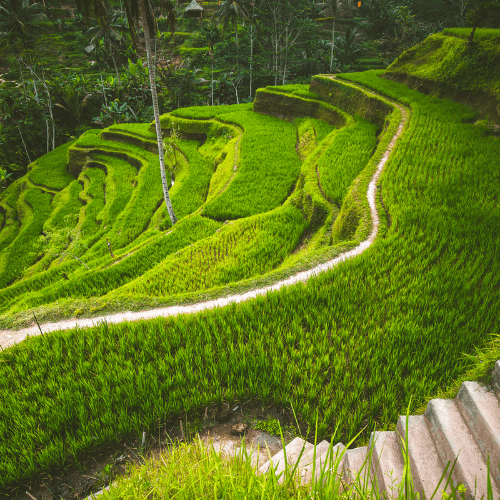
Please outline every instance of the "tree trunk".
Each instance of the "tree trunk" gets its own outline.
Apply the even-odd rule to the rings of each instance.
[[[239,76],[239,52],[238,33],[238,27],[237,20],[238,19],[234,18],[234,25],[236,42],[237,55],[236,53],[237,61],[237,72]]]
[[[211,104],[213,107],[214,103],[214,70],[213,57],[213,53],[211,59],[212,70],[211,89]]]
[[[113,50],[111,47],[111,55],[115,70],[117,77],[118,86],[119,85],[121,85],[121,81],[119,73],[116,62],[113,52]]]
[[[335,27],[335,12],[334,15],[333,19],[332,38],[331,56],[330,63],[330,73],[334,72],[333,71],[333,65],[334,49],[334,45]]]
[[[104,100],[105,101],[105,105],[106,107],[108,106],[107,101],[107,99],[104,87],[102,75],[101,68],[100,71],[100,76],[102,88]]]
[[[31,164],[32,163],[26,146],[21,130],[18,124],[16,122],[16,125],[18,129],[23,145],[28,158],[29,164]]]
[[[253,60],[253,27],[251,28],[250,37],[250,51],[249,72],[249,97],[253,96],[252,95],[252,80],[253,76],[252,72]]]
[[[52,100],[48,86],[46,82],[45,76],[43,70],[42,71],[42,81],[43,87],[44,87],[47,94],[48,99],[48,103],[49,113],[51,118],[52,124],[52,150],[56,149],[55,148],[55,120],[53,114]]]
[[[47,145],[46,150],[47,148],[47,155],[50,151],[50,134],[49,121],[50,120],[46,119],[46,127],[47,141]]]
[[[173,227],[176,223],[177,219],[173,209],[169,195],[165,169],[164,154],[163,150],[161,126],[159,112],[158,101],[155,78],[155,66],[153,63],[153,58],[151,52],[149,32],[149,28],[147,22],[144,0],[139,2],[140,6],[141,19],[144,31],[150,83],[153,105],[156,133],[157,137],[158,149],[161,177],[164,196],[166,207]]]
[[[285,31],[285,48],[284,63],[283,72],[282,85],[285,85],[286,80],[286,76],[288,57],[288,47],[289,37],[288,30],[288,26],[287,24]]]
[[[468,46],[470,46],[472,45],[475,32],[475,31],[477,27],[477,23],[475,23],[472,29],[468,42]]]

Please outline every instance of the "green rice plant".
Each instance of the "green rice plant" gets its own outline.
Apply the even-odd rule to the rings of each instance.
[[[52,202],[53,210],[51,215],[44,224],[44,229],[51,230],[61,227],[64,223],[65,217],[69,215],[78,214],[82,206],[79,196],[83,188],[81,184],[77,180],[73,180],[71,183],[54,196]]]
[[[377,141],[375,125],[359,119],[356,123],[337,132],[334,139],[319,159],[317,164],[319,180],[325,196],[340,208],[350,186],[354,180],[367,164],[375,149]]]
[[[330,103],[339,108],[353,117],[359,116],[367,121],[376,125],[380,131],[385,128],[387,115],[391,113],[392,109],[391,105],[365,91],[359,87],[351,86],[348,82],[344,82],[321,75],[317,75],[312,78],[310,90],[318,94],[326,103]]]
[[[291,93],[296,92],[305,92],[309,91],[309,85],[305,84],[287,84],[289,85],[285,85],[267,86],[266,89],[275,92]]]
[[[480,28],[476,28],[474,38],[478,40],[487,40],[496,38],[500,37],[500,29]],[[451,36],[464,39],[468,39],[470,36],[472,28],[445,28],[442,33],[447,36]]]
[[[195,119],[203,119],[205,120],[213,118],[221,114],[234,113],[232,112],[248,111],[252,109],[252,103],[246,103],[248,104],[232,105],[210,106],[196,106],[180,108],[170,113],[171,116]]]
[[[295,91],[291,93],[284,93],[273,91],[268,88],[257,90],[253,108],[254,111],[261,113],[279,117],[290,117],[292,118],[304,116],[323,120],[339,128],[343,126],[350,121],[349,116],[338,108],[329,103],[323,102],[318,94],[307,91]]]
[[[82,190],[82,186],[77,180],[73,180],[67,187],[55,194],[52,200],[52,213],[43,225],[43,233],[45,233],[57,231],[66,225],[68,218],[74,217],[78,218],[82,205],[79,196]],[[44,256],[32,266],[25,270],[23,274],[23,278],[34,275],[39,272],[43,271],[49,267],[54,260],[54,255],[51,250],[50,243],[46,251],[44,251]],[[0,289],[0,295],[4,291]]]
[[[43,224],[50,214],[51,210],[50,202],[52,197],[49,193],[45,193],[38,189],[28,189],[22,193],[17,205],[18,210],[25,215],[20,215],[21,224],[17,236],[0,254],[0,288],[7,286],[21,274],[24,268],[28,267],[36,260],[36,239],[42,231]]]
[[[222,194],[205,205],[204,214],[217,220],[232,220],[271,210],[284,202],[297,179],[300,168],[300,161],[295,150],[296,140],[296,129],[291,123],[268,116],[261,116],[247,111],[218,116],[224,121],[228,121],[242,127],[245,131],[241,143],[241,155],[237,174],[226,190]],[[250,184],[252,189],[247,189]]]
[[[151,131],[149,123],[126,123],[124,124],[115,124],[110,126],[107,130],[114,131],[121,131],[126,132],[133,135],[137,135],[137,136],[156,140],[156,136],[155,132]]]
[[[133,295],[165,296],[206,289],[265,273],[277,267],[286,256],[296,245],[307,224],[300,210],[288,204],[270,212],[226,224],[210,237],[195,243],[174,255],[124,287],[115,291],[118,296]],[[182,268],[182,274],[175,271]]]
[[[48,303],[54,302],[63,297],[98,297],[108,293],[139,277],[171,255],[185,247],[189,246],[210,236],[222,225],[198,215],[191,218],[186,218],[178,222],[172,231],[159,235],[150,242],[139,249],[110,263],[106,262],[98,268],[87,272],[78,274],[77,279],[65,280],[59,280],[52,283],[47,283],[37,292],[33,289],[37,286],[32,282],[2,295],[2,309],[14,305],[14,308],[33,308]],[[27,289],[32,292],[20,302],[18,298],[21,293],[25,293]]]
[[[336,130],[334,126],[322,120],[306,117],[294,119],[294,124],[297,128],[298,132],[299,144],[296,146],[299,151],[299,155],[303,158],[307,157],[317,146],[323,139],[333,131]]]
[[[0,206],[5,216],[5,221],[0,232],[0,253],[14,240],[18,233],[20,225],[17,210],[17,201],[20,195],[22,184],[20,179],[13,182],[0,196]]]
[[[126,207],[131,197],[134,188],[133,184],[137,176],[137,170],[127,162],[111,156],[98,155],[94,157],[96,161],[100,162],[105,166],[107,171],[106,182],[104,186],[105,192],[105,205],[102,211],[98,215],[98,220],[103,221],[99,224],[110,225],[113,223]]]
[[[76,141],[72,141],[62,145],[35,161],[29,168],[28,178],[36,185],[56,190],[61,190],[75,179],[67,170],[67,156],[69,147],[73,145]]]
[[[181,141],[181,149],[183,158],[180,159],[181,168],[175,174],[175,179],[174,186],[170,189],[170,194],[172,202],[176,215],[179,220],[188,215],[194,212],[203,205],[207,197],[210,183],[213,173],[211,166],[208,161],[201,156],[198,150],[198,143],[194,141]],[[161,230],[171,227],[166,207],[163,203],[160,208],[155,214],[152,224],[153,226],[157,225]]]
[[[79,177],[81,183],[83,179],[84,188],[80,194],[80,200],[82,200],[84,205],[81,210],[80,221],[77,228],[82,234],[83,239],[87,239],[92,236],[100,230],[102,221],[98,220],[97,216],[103,210],[105,203],[105,182],[106,174],[100,168],[87,168]]]
[[[196,314],[53,333],[33,338],[0,353],[0,485],[5,491],[81,460],[87,455],[144,432],[156,432],[159,422],[197,415],[207,407],[248,400],[278,405],[293,405],[303,425],[313,427],[318,418],[318,437],[330,437],[337,428],[336,439],[345,443],[365,428],[387,429],[407,407],[410,396],[417,406],[453,383],[475,361],[463,356],[483,347],[500,326],[498,317],[500,274],[498,257],[500,213],[499,209],[500,143],[470,123],[474,113],[455,103],[421,94],[400,84],[379,77],[380,72],[340,75],[410,107],[411,117],[380,179],[377,200],[386,225],[376,242],[361,255],[301,284],[277,290],[254,300]],[[290,201],[275,211],[227,224],[219,233],[172,256],[141,278],[140,289],[132,293],[131,283],[111,293],[126,300],[147,300],[151,293],[164,293],[159,285],[200,288],[216,281],[212,270],[228,248],[239,265],[227,260],[226,277],[232,280],[266,267],[282,243],[289,244],[292,221],[304,219],[304,210],[290,203],[301,195],[296,191]],[[303,177],[303,188],[314,179],[309,159]],[[358,178],[366,183],[378,150]],[[269,227],[264,247],[250,242]],[[276,235],[265,217],[276,216]],[[178,276],[179,286],[164,275],[166,271]],[[362,431],[355,444],[367,441],[367,431]],[[185,274],[198,284],[183,282]],[[39,276],[52,277],[52,268]],[[358,186],[359,198],[367,191]],[[60,297],[60,307],[68,303]],[[494,359],[500,358],[498,347]]]

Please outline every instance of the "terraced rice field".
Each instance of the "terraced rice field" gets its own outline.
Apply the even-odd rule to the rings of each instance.
[[[175,122],[186,136],[181,163],[171,193],[174,210],[179,205],[179,223],[170,228],[162,205],[157,158],[145,149],[149,138],[143,128],[127,131],[144,141],[143,148],[127,139],[124,128],[121,143],[87,133],[71,146],[74,176],[50,191],[34,186],[29,176],[10,186],[0,200],[4,220],[0,238],[0,265],[2,325],[27,318],[32,309],[47,318],[64,311],[86,313],[122,303],[137,307],[194,300],[202,292],[207,296],[273,279],[325,260],[364,238],[372,226],[365,196],[368,182],[399,121],[400,112],[386,101],[381,104],[358,87],[359,83],[406,106],[412,116],[382,175],[376,201],[383,220],[377,241],[362,255],[306,282],[248,302],[194,315],[72,330],[33,338],[0,353],[0,475],[0,488],[8,489],[61,468],[111,444],[139,435],[145,428],[154,433],[161,424],[184,415],[195,417],[208,406],[247,401],[295,408],[301,421],[325,436],[346,442],[366,426],[362,441],[373,428],[387,429],[407,408],[410,398],[417,406],[456,378],[469,364],[461,355],[484,345],[499,328],[499,261],[495,257],[499,242],[499,218],[499,141],[474,125],[472,111],[451,102],[429,97],[379,77],[380,71],[342,76],[352,84],[317,77],[311,87],[318,100],[342,107],[347,116],[343,128],[319,124],[305,115],[293,121],[258,115],[248,108],[183,110],[162,120],[166,129]],[[91,270],[70,255],[49,258],[35,246],[40,230],[61,228],[65,212],[79,217],[69,247]],[[294,88],[295,95],[279,101],[280,111],[299,98],[302,112],[313,95]],[[277,157],[277,173],[256,158],[256,148],[265,149],[264,158]],[[129,189],[112,188],[113,171],[121,168]],[[18,245],[30,246],[33,254],[14,265]],[[190,204],[180,199],[182,187],[197,201]],[[107,249],[106,236],[111,241],[114,258]],[[278,144],[269,130],[282,134]],[[242,196],[242,178],[250,185]]]

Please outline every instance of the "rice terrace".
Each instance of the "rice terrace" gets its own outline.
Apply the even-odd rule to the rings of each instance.
[[[456,397],[462,381],[488,383],[495,361],[500,358],[500,133],[500,26],[485,24],[469,42],[471,28],[445,28],[403,51],[386,69],[324,68],[298,83],[266,80],[252,90],[252,72],[249,78],[251,99],[214,103],[214,44],[213,39],[203,84],[211,99],[176,106],[173,91],[156,120],[115,119],[79,129],[51,149],[50,115],[41,120],[50,152],[26,160],[26,170],[0,170],[0,252],[0,498],[85,498],[105,485],[116,484],[102,498],[294,498],[380,497],[357,490],[335,494],[319,481],[313,485],[264,479],[241,458],[206,463],[205,452],[185,444],[221,412],[251,411],[266,423],[244,422],[271,433],[271,422],[277,419],[284,445],[298,438],[362,447],[369,443],[372,431],[395,431],[399,415],[423,415],[430,400]],[[165,443],[174,435],[186,443],[170,448],[165,482],[153,474],[144,442]],[[152,85],[151,103],[174,76],[156,81],[152,67],[129,60],[130,80],[147,66],[140,92]],[[7,130],[9,118],[25,145],[18,150],[30,156],[19,111],[4,97],[0,126]],[[119,463],[128,448],[137,450],[138,469],[116,472],[112,465],[92,474],[89,463]],[[72,470],[93,480],[78,491],[62,486]],[[137,50],[150,60],[152,31],[146,21]],[[181,11],[196,14],[198,4],[221,13],[217,2],[187,2]],[[197,34],[209,21],[186,18],[185,28]],[[246,21],[235,57],[242,57],[251,23]],[[499,463],[489,463],[493,485],[488,491],[497,491]],[[19,55],[17,73],[35,81],[36,66],[23,70]],[[181,481],[171,465],[198,472]],[[453,489],[451,497],[474,498],[474,492]],[[42,107],[42,82],[30,99]],[[187,47],[174,57],[194,56],[196,47]],[[233,77],[227,88],[245,85]],[[157,73],[164,76],[169,67],[158,65]],[[397,495],[410,497],[408,484]],[[217,85],[229,78],[218,71]],[[4,14],[10,2],[0,0]]]

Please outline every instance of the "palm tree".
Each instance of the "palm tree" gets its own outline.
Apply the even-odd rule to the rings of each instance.
[[[42,28],[38,25],[38,21],[42,20],[45,16],[41,11],[41,4],[37,3],[30,3],[29,0],[0,0],[0,33],[5,37],[8,44],[14,49],[17,39],[23,44],[24,49],[28,49],[28,42],[32,37],[40,32]]]
[[[322,12],[333,17],[332,36],[331,46],[330,69],[331,74],[333,70],[333,61],[335,49],[335,31],[336,19],[342,4],[340,0],[329,0],[326,2],[327,6],[326,9]]]
[[[238,48],[238,19],[244,19],[248,17],[247,7],[248,9],[248,0],[225,0],[219,7],[214,14],[219,24],[222,23],[224,32],[229,24],[232,23],[234,28],[237,48]]]
[[[107,30],[105,30],[100,26],[92,27],[88,29],[86,35],[88,36],[92,36],[90,43],[84,50],[88,54],[97,49],[99,40],[103,39],[106,50],[111,56],[117,77],[118,84],[121,85],[121,81],[114,53],[115,47],[121,43],[123,39],[121,33],[130,31],[129,29],[120,22],[123,14],[121,11],[114,11],[108,10],[107,14],[109,21]]]
[[[208,25],[203,26],[201,31],[202,35],[208,42],[210,51],[209,51],[211,59],[212,74],[211,85],[211,101],[212,107],[214,104],[214,89],[213,91],[214,83],[214,56],[213,52],[215,44],[221,41],[221,37],[220,32],[218,26],[212,22]]]
[[[174,212],[169,195],[166,175],[158,101],[155,77],[155,67],[151,44],[151,37],[155,38],[157,33],[156,22],[153,9],[152,0],[125,0],[124,4],[133,44],[137,46],[137,27],[140,22],[144,33],[148,66],[155,122],[161,177],[165,203],[172,225],[178,221]],[[77,8],[86,15],[93,14],[105,32],[109,28],[109,21],[106,10],[107,0],[77,0]],[[175,26],[175,8],[170,0],[163,0],[162,10],[172,31]]]

